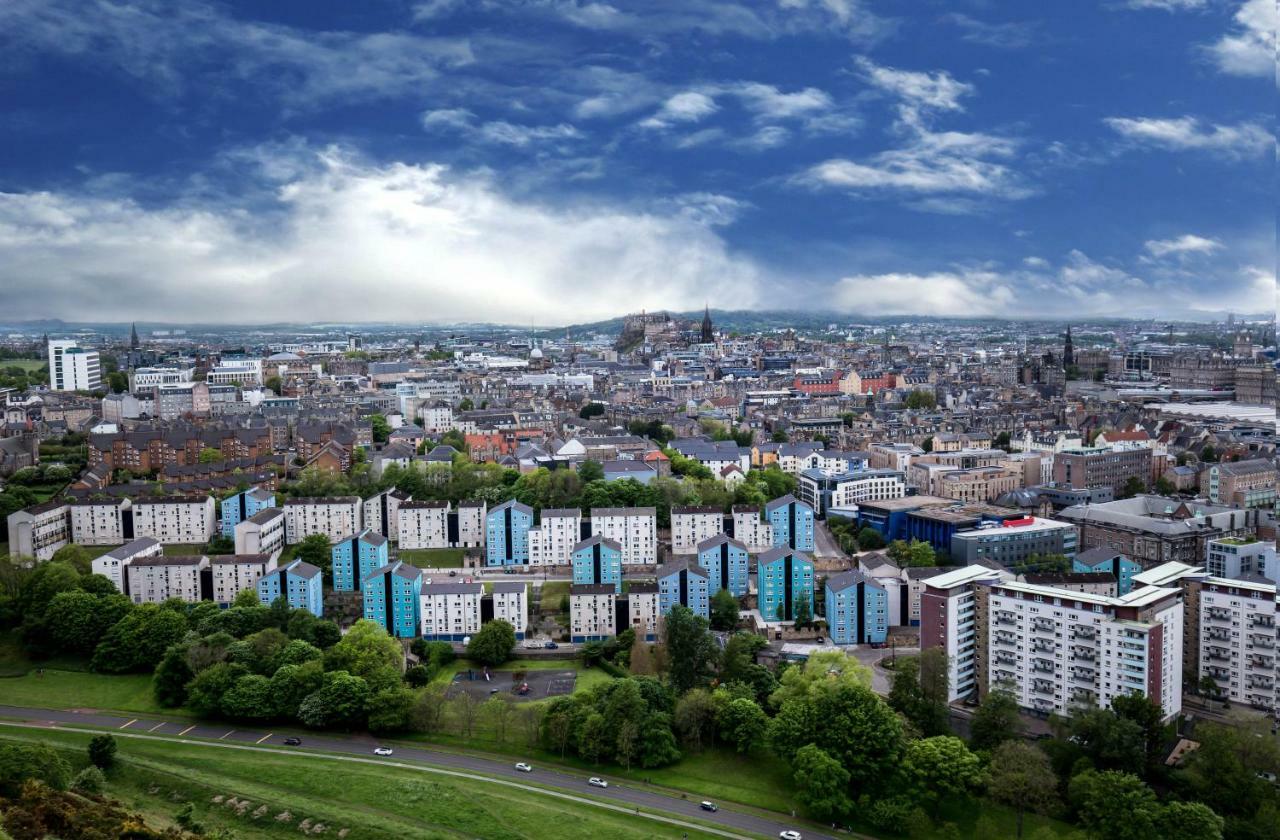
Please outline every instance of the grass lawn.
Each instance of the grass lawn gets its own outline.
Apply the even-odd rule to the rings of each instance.
[[[541,588],[539,612],[544,615],[553,615],[561,613],[561,601],[569,595],[570,581],[549,581],[542,584]]]
[[[462,568],[466,550],[459,548],[442,548],[440,549],[413,549],[397,550],[398,559],[419,568]]]
[[[144,714],[183,715],[181,710],[165,709],[156,704],[152,693],[151,674],[108,675],[49,667],[49,663],[42,663],[45,670],[42,675],[36,670],[30,670],[23,676],[13,676],[0,680],[0,704],[54,708],[89,708]]]
[[[47,365],[46,360],[40,359],[8,359],[4,360],[0,360],[0,369],[12,367],[17,367],[22,369],[27,372],[33,372],[39,370]]]
[[[68,482],[64,481],[58,481],[56,482],[42,482],[25,485],[34,495],[38,503],[42,503],[50,500],[60,493],[68,486]]]
[[[162,546],[162,551],[164,556],[184,556],[199,555],[205,552],[206,544],[166,544]]]
[[[559,839],[680,837],[685,829],[504,786],[427,772],[307,755],[286,755],[119,737],[117,764],[108,774],[106,793],[160,826],[173,826],[176,813],[189,801],[206,832],[225,827],[241,838],[298,837],[303,819],[329,827],[322,836],[335,837],[346,828],[345,840],[391,840],[395,838],[485,837],[512,840],[550,836],[550,825]],[[62,748],[77,769],[85,764],[84,749],[90,735],[52,731],[38,732],[4,730],[5,740],[43,741]],[[692,837],[707,836],[693,829]],[[233,797],[238,805],[225,804]]]

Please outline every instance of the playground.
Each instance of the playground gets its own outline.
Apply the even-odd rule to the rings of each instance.
[[[479,667],[461,670],[456,674],[449,688],[448,697],[454,697],[464,692],[481,701],[503,693],[508,694],[517,702],[542,700],[557,696],[572,694],[576,686],[577,672],[569,668],[561,670],[546,669],[530,670],[489,670]]]

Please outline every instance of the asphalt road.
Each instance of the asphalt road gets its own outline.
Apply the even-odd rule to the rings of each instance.
[[[700,796],[690,793],[687,800],[654,790],[634,781],[615,781],[604,773],[597,774],[609,781],[607,790],[587,785],[588,773],[534,767],[534,773],[516,772],[512,762],[393,743],[394,755],[384,759],[371,753],[380,742],[368,735],[301,734],[302,747],[284,747],[283,740],[294,733],[276,733],[260,729],[240,729],[225,725],[156,718],[135,718],[88,709],[56,710],[0,705],[0,716],[39,727],[80,726],[99,728],[173,741],[199,739],[243,747],[283,748],[304,753],[311,751],[357,756],[365,760],[412,766],[420,765],[474,773],[483,777],[530,785],[524,789],[538,793],[541,786],[572,793],[577,800],[610,806],[627,806],[640,809],[639,820],[649,814],[692,830],[705,830],[705,826],[686,821],[692,820],[718,827],[726,837],[755,836],[777,837],[784,829],[799,829],[805,839],[835,837],[804,825],[782,821],[723,805],[713,814],[699,809]]]

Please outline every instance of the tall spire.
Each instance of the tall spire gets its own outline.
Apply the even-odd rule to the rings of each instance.
[[[136,327],[136,321],[131,325],[130,348],[135,350],[139,348],[140,342]]]
[[[1073,342],[1071,328],[1069,323],[1067,326],[1063,352],[1063,364],[1064,368],[1071,367],[1075,362]]]
[[[706,344],[714,343],[713,324],[709,312],[709,302],[704,309],[704,316],[701,326],[701,343]]]

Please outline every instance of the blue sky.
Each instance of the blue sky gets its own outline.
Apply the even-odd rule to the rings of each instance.
[[[896,314],[1032,317],[1104,314],[1203,318],[1273,309],[1275,275],[1273,0],[1075,0],[1069,3],[999,3],[986,0],[645,0],[369,0],[362,2],[201,3],[190,0],[10,0],[0,5],[0,259],[5,308],[18,317],[221,321],[330,320],[487,320],[548,325],[602,318],[641,308],[753,308],[830,310],[833,320]]]

